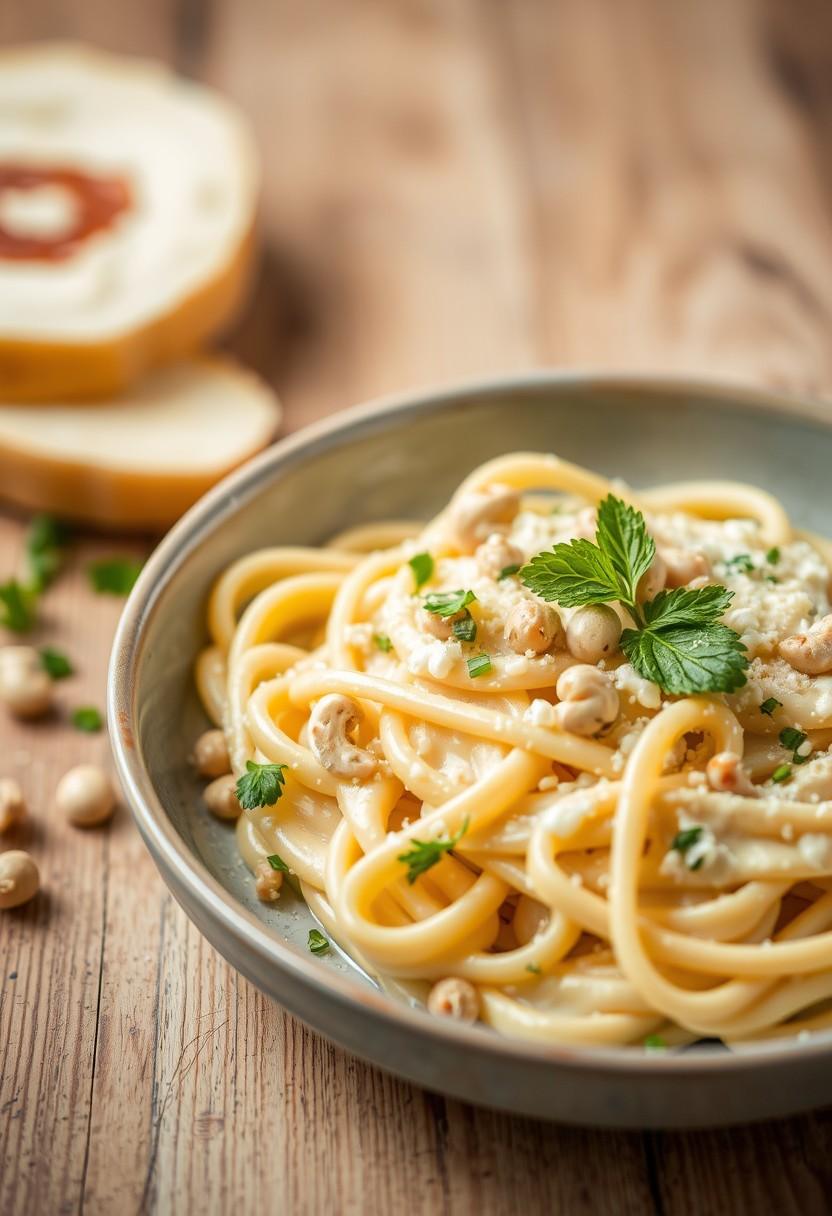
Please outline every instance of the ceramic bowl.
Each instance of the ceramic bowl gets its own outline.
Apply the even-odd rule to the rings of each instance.
[[[177,524],[150,558],[126,606],[115,640],[109,682],[109,720],[118,771],[141,833],[168,887],[200,930],[230,963],[309,1026],[368,1061],[419,1084],[470,1101],[529,1115],[602,1126],[706,1126],[782,1115],[826,1102],[832,1090],[832,1034],[818,1033],[808,1040],[752,1045],[738,1052],[703,1046],[677,1053],[647,1053],[640,1048],[600,1049],[512,1042],[483,1027],[465,1028],[432,1017],[387,995],[342,956],[314,957],[305,949],[311,918],[301,902],[265,906],[258,901],[236,850],[233,830],[207,816],[187,759],[193,739],[206,724],[191,683],[194,656],[205,638],[204,609],[211,581],[231,560],[255,548],[282,543],[316,545],[347,525],[384,518],[427,518],[443,504],[463,476],[483,460],[514,449],[551,451],[638,486],[698,476],[750,480],[779,496],[798,523],[825,532],[832,432],[821,405],[708,384],[542,374],[465,385],[389,401],[344,413],[284,440],[223,481]]]

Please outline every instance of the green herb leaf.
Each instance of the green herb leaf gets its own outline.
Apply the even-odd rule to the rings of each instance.
[[[76,729],[89,733],[95,733],[101,730],[103,723],[102,715],[98,709],[94,707],[80,707],[72,712],[72,723]]]
[[[776,564],[780,561],[781,553],[779,548],[775,546],[769,549],[766,554],[766,561],[770,564]]]
[[[310,929],[308,936],[308,948],[314,955],[322,955],[328,952],[330,948],[330,943],[326,937],[317,929]]]
[[[709,625],[718,621],[733,599],[734,593],[719,585],[710,585],[699,589],[681,588],[659,592],[654,599],[644,604],[643,609],[646,624],[653,628],[699,625]]]
[[[492,664],[490,658],[486,653],[471,657],[467,661],[467,669],[469,677],[475,678],[490,674],[492,670]]]
[[[135,558],[112,558],[92,562],[88,567],[88,575],[94,590],[98,593],[125,596],[131,591],[141,571],[143,563]]]
[[[521,567],[519,564],[511,564],[502,568],[498,576],[497,581],[502,581],[507,578],[514,576],[520,571]]]
[[[687,852],[701,839],[704,830],[700,825],[682,830],[676,835],[671,843],[671,849],[680,852],[683,856],[689,869],[698,870],[704,862],[704,856],[697,857],[692,863],[687,859]]]
[[[754,563],[749,553],[742,553],[732,557],[724,562],[725,568],[735,572],[746,573],[750,573],[754,568]]]
[[[456,845],[468,829],[469,821],[467,816],[456,836],[446,839],[437,838],[429,841],[412,840],[409,850],[397,856],[397,860],[407,865],[408,869],[406,877],[409,884],[413,884],[420,876],[439,862],[444,855]]]
[[[771,717],[777,709],[782,708],[782,702],[773,697],[770,697],[761,703],[760,708],[760,712],[765,715]]]
[[[291,870],[287,863],[277,854],[273,854],[266,857],[267,861],[273,870],[280,872],[286,875],[286,881],[295,893],[301,898],[302,894],[299,881],[297,877]]]
[[[622,591],[609,558],[594,543],[579,537],[567,543],[558,543],[549,551],[541,552],[522,568],[520,575],[523,585],[547,602],[555,601],[567,607],[607,602],[621,598]]]
[[[676,626],[661,629],[625,630],[621,638],[621,648],[638,673],[671,694],[684,694],[709,691],[732,692],[746,684],[745,668],[748,662],[745,648],[736,632],[721,624],[694,626]]]
[[[476,639],[477,631],[477,623],[466,609],[464,616],[452,622],[452,631],[454,636],[457,640],[470,643]]]
[[[811,750],[805,754],[798,750],[807,741],[807,734],[793,727],[784,727],[779,734],[779,740],[783,747],[792,751],[792,762],[798,766],[808,761],[811,757]]]
[[[541,975],[542,971],[541,967],[535,963],[531,963],[526,966],[525,970],[530,973],[536,975]]]
[[[33,517],[29,526],[26,542],[26,553],[32,589],[40,593],[51,583],[60,568],[63,558],[63,551],[69,541],[69,531],[63,523],[46,514],[41,514]]]
[[[12,579],[0,585],[0,625],[14,632],[23,633],[30,631],[36,623],[36,596],[34,592],[25,587],[16,579]]]
[[[388,654],[392,649],[392,642],[388,635],[381,634],[373,634],[373,641],[378,650]]]
[[[668,1048],[665,1040],[659,1034],[650,1034],[645,1037],[643,1044],[644,1048],[649,1051],[664,1051]]]
[[[415,555],[409,559],[409,563],[414,575],[416,588],[417,590],[429,580],[433,573],[434,567],[434,561],[432,557],[428,552]]]
[[[621,598],[628,603],[635,603],[638,583],[651,564],[655,556],[655,543],[648,533],[643,515],[631,506],[612,495],[608,495],[598,506],[597,517],[597,541],[599,549],[607,555],[617,576],[624,593]]]
[[[425,611],[443,618],[449,618],[460,612],[477,598],[471,590],[461,590],[433,593],[426,596],[424,602]]]
[[[243,808],[249,810],[259,807],[274,805],[283,794],[285,764],[260,764],[250,760],[246,763],[246,772],[237,780],[235,790],[237,798]]]
[[[792,768],[790,764],[784,763],[777,767],[772,774],[771,780],[775,783],[779,784],[787,780],[792,774]]]
[[[72,676],[74,669],[69,659],[64,653],[49,647],[44,647],[39,650],[42,665],[52,679],[57,680]]]

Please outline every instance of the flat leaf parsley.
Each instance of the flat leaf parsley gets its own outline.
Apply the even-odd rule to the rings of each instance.
[[[423,874],[439,862],[444,855],[456,845],[468,829],[469,820],[466,818],[457,834],[447,839],[439,838],[427,841],[413,840],[408,851],[398,855],[397,859],[407,865],[407,882],[412,885]]]
[[[582,538],[559,544],[535,556],[521,571],[522,583],[541,598],[569,607],[618,601],[628,610],[636,626],[623,631],[620,646],[637,673],[673,695],[700,692],[732,692],[745,684],[748,659],[738,633],[719,622],[734,594],[718,584],[696,589],[685,587],[661,592],[651,600],[639,603],[637,586],[655,558],[655,545],[641,513],[611,494],[599,505],[596,544]]]
[[[238,779],[235,789],[237,798],[243,808],[247,810],[275,804],[283,794],[285,764],[259,764],[250,760],[246,763],[246,772]]]

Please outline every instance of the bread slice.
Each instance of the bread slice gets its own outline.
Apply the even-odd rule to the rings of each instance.
[[[167,527],[215,482],[270,442],[278,427],[282,411],[272,391],[256,377],[229,359],[204,357],[158,369],[116,402],[30,406],[0,405],[0,495],[14,504],[111,529],[154,530]]]
[[[71,44],[40,44],[0,53],[0,399],[16,403],[115,394],[157,363],[186,355],[226,323],[238,307],[246,287],[251,260],[259,172],[249,129],[234,107],[207,88],[177,78],[165,67]]]

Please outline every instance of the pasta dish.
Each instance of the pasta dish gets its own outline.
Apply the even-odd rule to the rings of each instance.
[[[240,851],[264,900],[294,884],[322,928],[309,933],[313,954],[336,945],[384,986],[435,1015],[485,1023],[503,1035],[554,1043],[639,1045],[658,1050],[709,1037],[732,1041],[809,1033],[832,1022],[832,543],[794,529],[780,503],[761,489],[733,482],[695,481],[636,491],[550,455],[519,453],[498,458],[471,472],[443,511],[427,525],[393,522],[351,528],[320,548],[269,548],[236,560],[215,582],[208,608],[210,643],[197,658],[196,681],[202,701],[227,748],[226,787]]]

